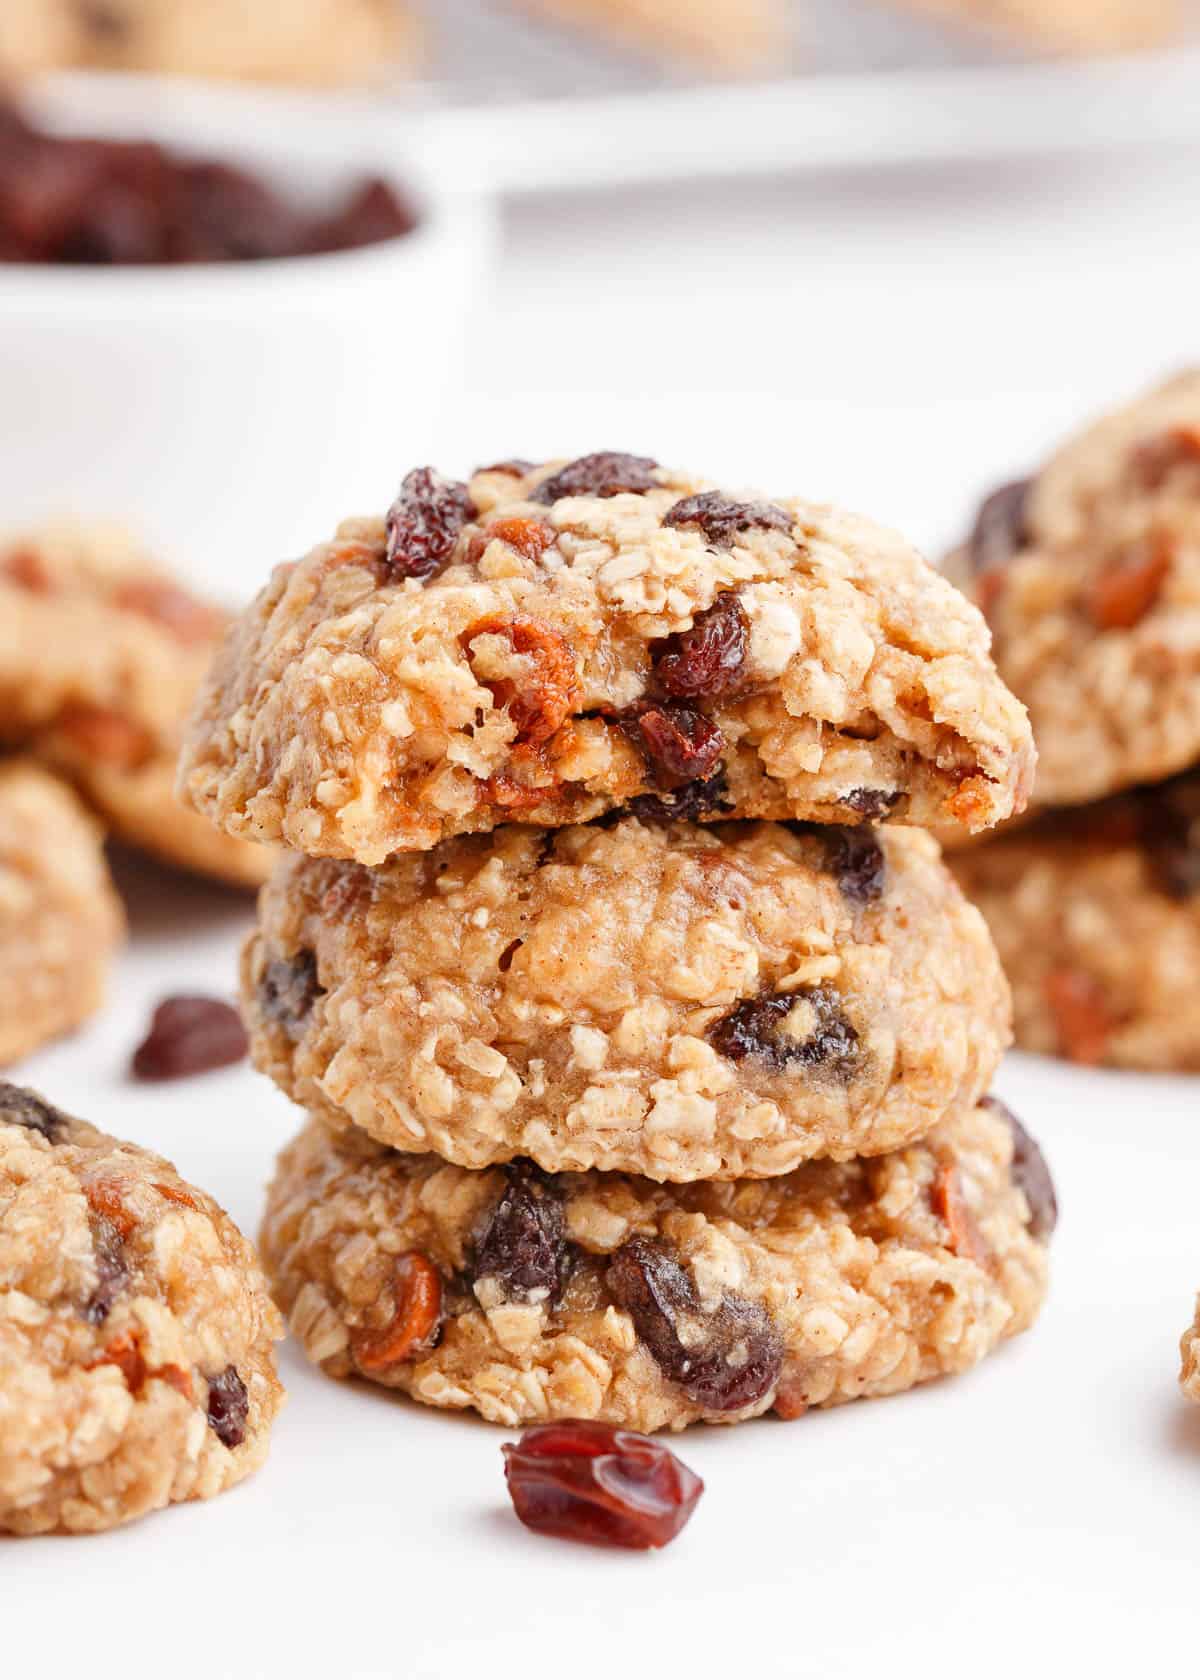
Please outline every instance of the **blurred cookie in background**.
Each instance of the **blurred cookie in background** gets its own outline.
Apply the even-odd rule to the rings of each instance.
[[[106,867],[101,829],[72,792],[56,778],[26,760],[0,761],[0,964],[7,1002],[0,1014],[0,1066],[6,1066],[79,1025],[101,1006],[110,962],[124,935],[124,916]]]
[[[54,69],[78,68],[175,73],[200,77],[308,84],[335,84],[370,80],[413,65],[420,52],[420,29],[404,0],[275,0],[268,6],[253,0],[5,0],[0,10],[0,72],[19,75]]]
[[[171,790],[183,719],[224,628],[227,615],[183,589],[125,533],[114,528],[63,525],[0,542],[0,742],[25,751],[67,775],[116,835],[166,861],[232,882],[255,886],[269,873],[270,853],[246,842],[218,836],[207,823],[175,803]]]
[[[1057,52],[1089,54],[1126,50],[1166,43],[1184,29],[1184,9],[1179,0],[891,0],[907,9],[955,20]]]

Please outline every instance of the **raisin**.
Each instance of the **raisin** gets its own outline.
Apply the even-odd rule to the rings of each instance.
[[[701,1408],[718,1412],[739,1410],[760,1400],[777,1382],[782,1363],[782,1347],[772,1322],[762,1305],[730,1292],[711,1313],[702,1309],[691,1277],[667,1244],[636,1236],[615,1252],[606,1270],[606,1284],[615,1301],[629,1314],[639,1337],[665,1375]]]
[[[708,1027],[707,1038],[719,1052],[734,1061],[750,1059],[776,1071],[795,1065],[826,1070],[842,1078],[850,1077],[859,1053],[858,1034],[842,1012],[842,998],[832,987],[805,987],[783,994],[769,994],[746,1000]],[[782,1030],[794,1007],[806,1003],[813,1016],[811,1031],[803,1040]]]
[[[580,695],[573,651],[562,633],[537,619],[520,613],[508,616],[496,615],[478,620],[464,631],[461,640],[469,651],[474,640],[487,635],[505,640],[524,664],[520,678],[480,678],[490,687],[495,705],[506,709],[517,731],[515,741],[539,746],[555,734],[578,702]]]
[[[419,218],[412,203],[381,178],[371,176],[353,188],[347,201],[317,223],[300,241],[305,252],[318,254],[358,249],[406,236],[416,229]]]
[[[610,498],[622,492],[644,492],[658,487],[655,475],[658,463],[648,458],[612,451],[594,453],[574,460],[542,482],[531,494],[530,500],[548,505],[566,497],[587,496]]]
[[[360,1370],[366,1373],[380,1372],[412,1359],[435,1344],[441,1329],[443,1292],[440,1275],[430,1261],[417,1250],[400,1254],[395,1263],[392,1280],[393,1314],[391,1321],[379,1332],[358,1332],[352,1344],[353,1356]]]
[[[1172,544],[1165,538],[1153,538],[1121,556],[1094,580],[1087,596],[1087,610],[1095,626],[1102,630],[1130,629],[1137,625],[1158,602],[1172,567],[1174,556]]]
[[[444,478],[430,467],[409,471],[386,517],[386,546],[383,564],[389,582],[405,578],[428,579],[445,566],[464,527],[475,514],[466,484]]]
[[[902,798],[900,790],[890,791],[861,787],[851,790],[840,798],[839,802],[867,822],[880,821],[892,811]]]
[[[676,700],[649,705],[629,718],[628,725],[650,762],[657,782],[668,791],[683,783],[709,778],[725,749],[725,739],[720,729],[688,702]]]
[[[628,808],[633,815],[645,821],[695,821],[714,812],[726,812],[732,808],[727,778],[721,771],[708,778],[688,782],[673,791],[637,796],[630,801]]]
[[[83,1309],[82,1317],[94,1326],[103,1323],[128,1282],[129,1270],[125,1256],[125,1236],[116,1222],[104,1213],[93,1212],[90,1222],[97,1282]]]
[[[150,1031],[132,1056],[131,1071],[135,1078],[148,1081],[160,1081],[186,1077],[234,1064],[245,1058],[248,1050],[247,1035],[236,1010],[224,1001],[203,996],[183,995],[164,999],[154,1010]]]
[[[712,697],[732,692],[741,686],[749,643],[749,623],[736,591],[718,593],[711,606],[695,616],[692,626],[651,644],[650,651],[653,673],[658,687],[668,695],[679,697]]]
[[[663,525],[669,527],[697,526],[714,548],[732,548],[736,534],[752,528],[771,529],[791,533],[793,517],[781,507],[765,502],[735,502],[715,490],[686,497],[674,504],[663,517]]]
[[[969,559],[976,575],[1003,568],[1027,541],[1027,507],[1033,480],[1028,478],[1003,485],[986,497],[980,506],[966,546]]]
[[[245,1439],[249,1405],[247,1389],[235,1366],[230,1363],[220,1374],[210,1380],[208,1387],[207,1418],[209,1425],[223,1445],[230,1449],[240,1446]]]
[[[883,895],[886,879],[886,860],[878,839],[871,827],[812,823],[792,820],[786,824],[791,830],[817,839],[824,847],[829,869],[836,877],[840,891],[850,903],[860,906],[876,901]]]
[[[324,995],[324,988],[318,983],[316,956],[311,950],[301,949],[293,957],[272,959],[266,966],[258,985],[259,1004],[265,1017],[282,1028],[289,1038],[296,1042],[303,1034],[308,1017],[317,999]]]
[[[991,1252],[966,1198],[958,1168],[952,1164],[944,1164],[937,1170],[931,1190],[931,1200],[934,1211],[947,1227],[949,1248],[958,1257],[971,1260],[980,1265],[986,1265],[991,1257]]]
[[[58,1142],[66,1122],[65,1116],[33,1091],[5,1081],[0,1081],[0,1125],[12,1125],[35,1131],[52,1145]]]
[[[1011,1169],[1012,1180],[1023,1192],[1030,1210],[1029,1227],[1031,1235],[1040,1242],[1047,1243],[1054,1232],[1058,1219],[1058,1205],[1055,1185],[1047,1163],[1040,1147],[1009,1108],[996,1097],[985,1096],[980,1104],[1006,1122],[1012,1134],[1013,1146]]]
[[[533,1426],[516,1442],[503,1445],[506,1483],[518,1520],[537,1533],[599,1545],[643,1550],[662,1548],[678,1535],[688,1522],[704,1490],[703,1481],[664,1446],[641,1434],[591,1420],[569,1420]]]
[[[476,1246],[474,1278],[496,1278],[507,1300],[558,1302],[570,1273],[571,1253],[564,1234],[564,1215],[561,1195],[552,1179],[541,1173],[532,1163],[518,1161],[505,1168],[507,1183]]]
[[[1200,773],[1187,772],[1162,783],[1137,790],[1135,796],[1138,819],[1138,836],[1160,889],[1173,899],[1184,902],[1200,892]]]

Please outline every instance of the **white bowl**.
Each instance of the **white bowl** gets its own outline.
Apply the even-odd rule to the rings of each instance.
[[[345,253],[269,261],[156,268],[0,265],[0,526],[11,528],[62,515],[123,520],[215,593],[236,599],[250,593],[276,560],[302,553],[348,514],[383,510],[407,468],[430,458],[440,413],[453,403],[463,374],[466,327],[494,250],[495,215],[489,200],[440,181],[393,118],[343,102],[317,103],[225,89],[188,92],[175,83],[71,76],[44,83],[30,102],[34,116],[73,132],[154,139],[246,167],[301,197],[326,200],[365,173],[382,174],[416,199],[423,221],[410,236]]]

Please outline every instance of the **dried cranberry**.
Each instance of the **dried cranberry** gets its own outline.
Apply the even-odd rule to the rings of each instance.
[[[325,994],[318,981],[315,953],[303,948],[292,957],[274,959],[267,964],[258,986],[259,1003],[265,1017],[282,1028],[289,1038],[296,1042],[303,1034],[308,1017],[316,1000]]]
[[[629,726],[642,747],[661,786],[670,789],[679,784],[707,778],[715,768],[725,748],[722,731],[689,702],[675,700],[647,706],[629,719]]]
[[[850,826],[791,821],[786,825],[794,832],[805,834],[819,841],[825,850],[829,869],[836,877],[840,891],[849,902],[860,906],[879,900],[884,890],[886,875],[886,859],[874,831],[868,825]]]
[[[507,1299],[519,1301],[560,1300],[569,1272],[572,1257],[565,1236],[562,1197],[553,1179],[540,1172],[532,1163],[517,1160],[505,1168],[507,1183],[478,1240],[473,1271],[475,1279],[495,1278]]]
[[[35,1131],[52,1145],[58,1142],[65,1123],[65,1116],[33,1091],[4,1081],[0,1081],[0,1125],[12,1125]]]
[[[858,1034],[842,1012],[842,998],[832,987],[816,986],[781,994],[770,994],[746,1000],[708,1027],[707,1038],[719,1052],[734,1061],[749,1059],[776,1070],[794,1066],[824,1069],[842,1078],[850,1077],[859,1053]],[[794,1007],[807,1003],[814,1016],[809,1036],[801,1040],[782,1030]]]
[[[1156,785],[1135,790],[1139,836],[1151,868],[1162,891],[1175,900],[1185,901],[1200,892],[1200,773],[1189,771]]]
[[[753,528],[772,529],[790,533],[793,523],[792,516],[779,506],[760,501],[740,503],[727,498],[719,492],[711,491],[688,496],[675,503],[662,518],[664,526],[672,527],[697,526],[714,548],[730,548],[738,533]]]
[[[710,607],[695,616],[692,626],[650,645],[653,675],[659,688],[673,697],[712,697],[730,693],[742,684],[749,643],[749,622],[736,592],[728,591],[718,594]]]
[[[704,1312],[691,1278],[671,1247],[647,1238],[636,1236],[614,1253],[606,1270],[606,1284],[615,1301],[629,1314],[639,1337],[665,1375],[705,1410],[722,1412],[742,1409],[760,1400],[777,1382],[782,1363],[782,1347],[772,1322],[761,1304],[728,1292],[713,1311]]]
[[[464,526],[470,521],[475,512],[465,483],[445,479],[433,469],[426,467],[409,471],[386,517],[386,548],[384,564],[390,580],[406,578],[428,579],[445,565]]]
[[[851,790],[840,798],[838,802],[868,822],[880,821],[891,812],[900,801],[902,794],[899,790],[889,791],[862,787]]]
[[[230,1449],[240,1446],[245,1439],[249,1405],[249,1399],[246,1387],[234,1365],[230,1364],[218,1375],[209,1381],[207,1412],[208,1423],[224,1446]]]
[[[516,1443],[503,1445],[506,1483],[519,1521],[538,1533],[595,1544],[636,1549],[655,1549],[667,1545],[687,1524],[704,1489],[703,1481],[667,1449],[644,1435],[594,1421],[570,1420],[533,1426]]]
[[[1033,479],[1024,479],[1003,485],[985,498],[978,510],[973,528],[967,540],[967,553],[974,571],[978,574],[1003,567],[1027,541],[1026,513]]]
[[[1013,1181],[1024,1193],[1030,1210],[1029,1229],[1034,1238],[1043,1243],[1048,1242],[1058,1223],[1058,1206],[1055,1186],[1047,1163],[1039,1146],[1008,1107],[995,1097],[986,1096],[981,1104],[1006,1122],[1012,1134],[1013,1146],[1011,1173]]]
[[[726,774],[720,771],[709,778],[687,782],[674,791],[638,796],[630,801],[628,809],[634,816],[647,821],[695,821],[714,812],[726,812],[732,808]]]
[[[93,1212],[90,1219],[93,1252],[97,1275],[97,1283],[83,1309],[83,1317],[94,1326],[103,1323],[129,1280],[129,1270],[125,1255],[125,1238],[119,1226],[105,1214]]]
[[[655,475],[658,463],[648,458],[610,451],[591,454],[574,460],[544,481],[531,494],[531,500],[548,505],[566,497],[583,496],[610,498],[622,492],[644,492],[658,487]]]
[[[148,1035],[134,1053],[130,1069],[136,1079],[158,1081],[187,1077],[240,1062],[248,1052],[247,1035],[236,1010],[225,1001],[203,996],[187,995],[167,998],[156,1007]]]

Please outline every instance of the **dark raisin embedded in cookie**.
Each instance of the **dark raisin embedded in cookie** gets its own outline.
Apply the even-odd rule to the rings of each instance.
[[[562,1196],[552,1178],[540,1172],[532,1163],[517,1161],[505,1168],[506,1185],[477,1243],[473,1273],[476,1280],[495,1278],[506,1299],[518,1301],[560,1300],[569,1272],[571,1255],[565,1236]]]
[[[671,789],[683,783],[709,778],[725,750],[725,740],[720,728],[687,701],[675,700],[645,707],[631,718],[629,727],[643,749],[661,787]]]
[[[113,1306],[126,1287],[130,1274],[125,1255],[125,1236],[116,1222],[106,1214],[93,1212],[90,1222],[97,1282],[83,1309],[83,1316],[90,1324],[99,1325],[106,1320]]]
[[[628,810],[642,821],[694,821],[711,814],[727,811],[732,804],[726,775],[719,771],[710,777],[689,782],[674,790],[661,793],[637,796],[629,802]],[[616,821],[622,813],[617,811],[611,814]]]
[[[697,614],[690,628],[651,644],[650,650],[654,680],[663,692],[677,698],[709,698],[729,694],[742,685],[749,644],[749,621],[735,591],[719,593],[710,607]]]
[[[428,579],[445,565],[463,528],[475,514],[466,484],[444,478],[431,467],[409,471],[386,517],[386,546],[383,565],[389,582],[407,578]]]
[[[1030,1211],[1029,1229],[1034,1238],[1043,1243],[1048,1242],[1056,1227],[1058,1219],[1058,1202],[1053,1178],[1040,1147],[1009,1108],[997,1098],[988,1096],[981,1100],[981,1106],[996,1114],[1006,1122],[1012,1132],[1013,1148],[1011,1172],[1014,1183],[1024,1192]]]
[[[816,986],[781,994],[770,994],[746,1000],[708,1027],[707,1039],[722,1054],[735,1061],[748,1059],[773,1069],[804,1067],[823,1070],[848,1079],[859,1054],[858,1035],[843,1013],[841,996],[832,987]],[[800,1010],[799,1030],[792,1030],[791,1018],[794,1011]]]
[[[209,1382],[207,1413],[208,1423],[224,1446],[231,1450],[244,1442],[249,1408],[249,1398],[245,1385],[235,1367],[231,1364]]]
[[[275,959],[267,964],[259,984],[259,1003],[266,1018],[282,1027],[290,1039],[297,1041],[303,1034],[306,1022],[315,1001],[325,993],[318,981],[315,953],[303,948],[292,957]]]
[[[902,798],[900,791],[890,791],[861,787],[848,791],[838,802],[867,822],[880,821],[892,811]]]
[[[675,1253],[664,1243],[637,1236],[614,1253],[606,1271],[606,1284],[617,1303],[631,1316],[638,1335],[664,1374],[698,1404],[715,1411],[733,1411],[756,1403],[775,1385],[783,1362],[779,1338],[762,1304],[728,1293],[714,1312],[705,1313],[691,1278]]]
[[[985,498],[978,510],[974,525],[967,541],[967,551],[974,571],[978,574],[1002,568],[1025,543],[1027,535],[1026,514],[1033,479],[1023,479],[1003,485]]]
[[[663,517],[663,526],[676,527],[694,526],[701,530],[708,541],[715,548],[731,548],[737,534],[750,528],[772,529],[790,533],[793,523],[792,516],[784,509],[762,501],[738,502],[728,499],[719,492],[711,491],[688,496],[675,503]]]
[[[49,1143],[54,1144],[60,1140],[66,1121],[61,1113],[33,1091],[5,1081],[0,1081],[0,1124],[13,1125],[37,1132]]]
[[[812,836],[824,847],[830,871],[835,875],[840,890],[848,902],[860,907],[876,901],[883,895],[886,879],[886,859],[877,837],[869,826],[848,827],[844,825],[789,822],[785,825],[794,832]]]
[[[531,493],[531,500],[548,505],[566,497],[583,496],[609,498],[624,492],[643,492],[657,488],[656,474],[658,463],[650,459],[620,452],[607,451],[590,454],[572,461],[546,480]]]
[[[1200,772],[1192,770],[1156,785],[1139,789],[1135,794],[1141,844],[1161,889],[1174,900],[1187,901],[1200,891]]]
[[[187,1077],[241,1062],[248,1052],[248,1037],[236,1009],[223,1000],[202,996],[178,996],[163,1000],[155,1009],[149,1033],[134,1053],[130,1069],[136,1079],[158,1081]]]

